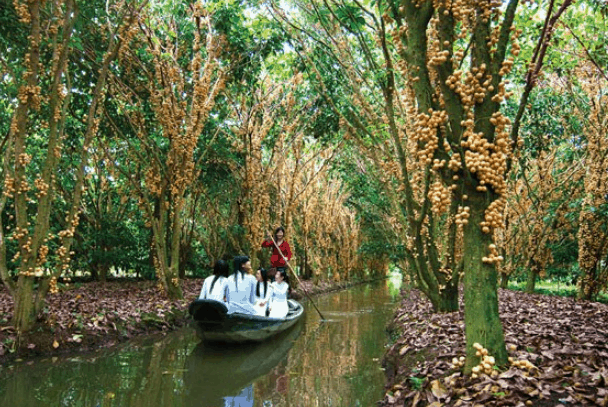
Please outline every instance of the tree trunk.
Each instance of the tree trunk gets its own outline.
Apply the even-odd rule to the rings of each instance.
[[[535,267],[531,267],[529,271],[527,276],[527,280],[525,292],[528,293],[534,293],[536,280],[537,273]]]
[[[109,268],[110,268],[108,264],[104,263],[100,265],[99,269],[99,273],[98,277],[100,282],[106,282],[107,280]]]
[[[95,264],[91,264],[90,267],[91,277],[92,281],[99,281],[99,277],[98,266]]]
[[[308,262],[308,249],[306,246],[304,249],[303,260],[301,268],[302,272],[302,278],[308,281],[311,277],[310,268],[310,266]]]
[[[180,281],[186,277],[186,265],[188,260],[192,254],[192,248],[190,242],[183,242],[180,248],[180,252],[179,257],[180,255],[179,268],[179,274]]]
[[[32,277],[21,275],[19,277],[17,289],[17,294],[14,299],[15,302],[14,307],[13,324],[18,334],[28,332],[34,324],[35,318],[35,304],[33,296],[34,294],[34,278]]]
[[[488,206],[483,198],[479,193],[473,192],[468,195],[473,198],[470,203],[470,216],[469,221],[464,230],[464,294],[465,314],[466,354],[465,373],[469,374],[474,366],[478,365],[480,360],[473,345],[478,343],[488,350],[489,355],[494,356],[497,366],[503,366],[507,364],[508,356],[505,346],[503,328],[499,317],[497,283],[497,272],[494,265],[482,261],[489,251],[488,247],[492,242],[491,234],[482,233],[480,225],[484,218],[484,209]]]
[[[445,313],[454,312],[459,310],[458,291],[458,287],[451,284],[446,286],[446,288],[440,291],[431,297],[429,297],[433,306],[434,311],[437,313]]]
[[[174,260],[170,259],[169,251],[170,249],[165,238],[165,234],[160,231],[165,231],[165,227],[158,227],[158,226],[154,228],[155,235],[154,242],[156,262],[155,267],[157,271],[157,277],[160,281],[165,292],[168,298],[173,300],[183,298],[178,278],[178,266],[179,260]],[[173,254],[177,254],[177,258],[179,258],[179,253],[170,253]],[[161,224],[165,225],[165,222],[160,221]]]
[[[183,198],[181,197],[176,200],[173,210],[173,217],[171,221],[171,232],[170,248],[171,252],[170,257],[170,265],[166,274],[168,291],[167,293],[169,298],[173,300],[178,299],[183,299],[183,295],[179,281],[179,274],[181,234],[181,213]]]
[[[432,303],[434,312],[453,312],[459,310],[458,293],[458,280],[457,275],[453,279],[449,281],[444,273],[441,272],[441,267],[436,250],[432,249],[428,249],[429,255],[424,252],[423,245],[429,247],[433,244],[425,240],[417,230],[415,233],[419,236],[417,240],[419,244],[417,252],[424,254],[416,256],[412,253],[409,257],[408,262],[411,274],[418,287]]]
[[[505,273],[500,273],[500,278],[501,276],[500,283],[500,288],[504,289],[508,289],[509,275]]]

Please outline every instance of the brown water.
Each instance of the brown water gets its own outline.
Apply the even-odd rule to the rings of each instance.
[[[136,340],[115,348],[81,356],[18,363],[0,368],[0,406],[118,406],[123,407],[148,406],[245,406],[250,407],[307,406],[373,406],[383,395],[384,374],[379,363],[388,339],[384,329],[396,305],[387,281],[378,284],[359,286],[346,291],[319,296],[315,300],[326,321],[321,322],[319,315],[308,301],[304,301],[306,309],[305,321],[273,340],[260,344],[235,347],[211,347],[202,345],[191,328],[166,335]]]

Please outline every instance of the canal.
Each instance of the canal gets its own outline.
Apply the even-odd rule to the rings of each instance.
[[[396,305],[397,293],[390,280],[358,286],[351,289],[315,297],[315,301],[324,318],[324,322],[309,301],[303,301],[306,308],[305,320],[289,331],[262,344],[234,346],[206,346],[200,343],[193,329],[189,328],[162,336],[147,337],[90,354],[17,363],[11,368],[4,367],[0,376],[0,406],[18,407],[23,406],[118,406],[122,407],[151,406],[201,406],[205,407],[248,406],[262,407],[295,406],[299,407],[318,406],[373,406],[383,395],[384,374],[380,363],[388,338],[385,329]]]

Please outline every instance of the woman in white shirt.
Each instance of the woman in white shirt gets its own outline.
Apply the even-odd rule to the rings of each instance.
[[[256,274],[256,278],[257,282],[255,286],[255,291],[254,300],[255,308],[257,315],[262,316],[267,316],[268,305],[272,290],[271,283],[269,282],[269,278],[267,270],[263,268],[259,268]]]
[[[210,299],[222,302],[226,302],[227,290],[227,278],[229,274],[229,269],[228,265],[225,261],[220,259],[215,263],[214,267],[213,274],[205,279],[198,299]]]
[[[272,291],[269,308],[270,308],[269,318],[285,318],[289,309],[287,300],[289,289],[288,277],[285,269],[279,269],[276,274],[275,281],[272,285]]]
[[[250,274],[251,268],[251,263],[248,256],[236,256],[233,261],[234,272],[227,279],[227,299],[228,313],[242,313],[255,315],[256,313],[254,306],[254,295],[256,279]]]

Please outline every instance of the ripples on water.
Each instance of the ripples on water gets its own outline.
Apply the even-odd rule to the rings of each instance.
[[[208,346],[201,344],[191,328],[163,336],[150,337],[133,341],[115,348],[83,356],[42,360],[29,365],[17,364],[12,368],[3,367],[0,371],[0,406],[118,406],[123,407],[178,406],[292,406],[297,407],[320,406],[372,406],[383,394],[384,375],[379,362],[388,339],[385,329],[394,309],[394,290],[389,290],[389,282],[359,287],[314,298],[326,321],[322,322],[316,310],[306,302],[305,320],[289,331],[265,343],[236,346]]]

